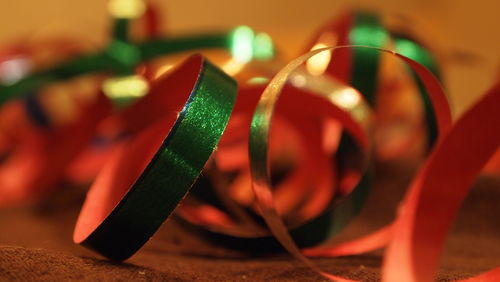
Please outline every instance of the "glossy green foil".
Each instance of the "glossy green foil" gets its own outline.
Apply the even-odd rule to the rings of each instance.
[[[167,218],[185,196],[200,174],[206,162],[216,147],[230,117],[235,101],[237,90],[236,82],[209,62],[204,60],[197,82],[177,120],[147,167],[113,211],[106,218],[81,244],[111,259],[118,260],[126,259],[135,253],[154,233]]]

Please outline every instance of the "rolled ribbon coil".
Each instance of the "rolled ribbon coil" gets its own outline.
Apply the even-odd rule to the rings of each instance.
[[[201,56],[192,56],[177,71],[182,74],[189,74],[187,80],[180,79],[173,87],[168,79],[161,79],[153,86],[152,97],[161,97],[167,100],[172,96],[173,100],[184,101],[180,103],[168,103],[169,107],[163,108],[163,116],[159,116],[154,125],[143,131],[129,143],[117,149],[114,155],[102,170],[89,192],[76,225],[73,238],[75,242],[94,250],[107,257],[116,260],[124,260],[134,254],[154,233],[180,202],[198,177],[205,163],[215,148],[229,118],[235,101],[236,83]],[[190,78],[196,77],[194,86]]]

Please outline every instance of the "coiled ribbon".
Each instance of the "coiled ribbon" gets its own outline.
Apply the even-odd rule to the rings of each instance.
[[[241,84],[238,95],[235,81],[200,56],[192,56],[177,68],[153,81],[149,94],[114,113],[110,100],[103,94],[81,109],[93,113],[67,126],[57,127],[34,142],[29,142],[2,164],[0,175],[3,185],[21,193],[4,190],[0,203],[24,198],[30,187],[48,187],[61,177],[65,168],[89,142],[99,124],[108,116],[114,130],[123,135],[114,145],[107,160],[90,189],[75,229],[74,241],[115,260],[126,260],[141,247],[176,208],[180,216],[191,223],[223,236],[240,238],[251,245],[274,242],[270,234],[295,257],[326,278],[338,281],[352,281],[323,272],[305,256],[332,256],[358,254],[388,245],[384,259],[383,281],[432,281],[437,266],[440,250],[451,222],[475,177],[500,145],[500,131],[494,130],[500,122],[500,85],[496,85],[474,106],[453,124],[447,99],[436,77],[438,73],[434,60],[426,48],[408,38],[388,33],[373,14],[358,13],[345,15],[327,27],[315,38],[313,50],[288,63],[265,87]],[[372,135],[378,127],[370,106],[377,112],[381,106],[383,92],[392,88],[380,86],[384,56],[398,59],[406,64],[417,79],[416,87],[421,98],[427,129],[427,150],[430,154],[411,184],[394,223],[359,239],[333,246],[313,247],[342,229],[360,210],[370,185],[370,163],[376,154]],[[123,76],[134,74],[139,63],[167,54],[199,48],[232,48],[235,34],[250,34],[246,28],[230,33],[172,39],[158,38],[155,12],[148,7],[145,20],[146,34],[153,39],[137,44],[128,39],[128,20],[137,16],[117,15],[113,40],[105,51],[82,56],[49,69],[34,73],[0,89],[0,104],[12,99],[33,96],[33,91],[48,83],[90,73],[111,71],[114,75]],[[204,167],[212,176],[213,192],[193,191],[195,197],[187,199],[185,205],[177,207],[197,180]],[[322,70],[302,69],[301,65],[326,54]],[[500,267],[469,281],[494,281],[500,279]],[[257,214],[263,217],[267,228],[254,218]],[[394,152],[401,152],[412,144],[408,142]],[[235,172],[237,181],[228,181],[228,175]],[[8,179],[25,183],[8,183]]]

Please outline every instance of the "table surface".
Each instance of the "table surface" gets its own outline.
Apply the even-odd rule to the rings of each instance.
[[[93,281],[98,280],[128,280],[231,281],[238,280],[257,281],[268,280],[291,281],[317,281],[323,279],[285,253],[279,254],[267,254],[245,253],[213,245],[185,228],[174,220],[167,221],[153,238],[135,255],[124,263],[111,262],[71,242],[72,232],[84,194],[84,190],[66,187],[61,189],[41,205],[0,209],[0,280],[42,280],[46,281],[67,280]],[[500,212],[498,201],[500,194],[500,178],[490,177],[480,177],[462,209],[447,241],[438,277],[443,282],[477,274],[500,264],[500,253],[498,216]],[[369,200],[362,213],[336,240],[341,241],[370,231],[390,221],[404,189],[415,169],[415,165],[398,163],[377,164],[376,171],[377,178]],[[379,281],[382,250],[362,255],[338,258],[315,259],[320,266],[332,273],[366,281]]]

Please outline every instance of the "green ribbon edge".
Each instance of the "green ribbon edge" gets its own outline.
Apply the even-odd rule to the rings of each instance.
[[[405,56],[418,62],[431,71],[436,76],[439,81],[442,81],[439,69],[435,59],[431,53],[425,47],[408,37],[398,35],[394,35],[394,42],[396,51]],[[415,73],[410,69],[408,68],[415,80],[422,100],[427,127],[427,142],[428,150],[430,151],[436,142],[438,135],[437,120],[432,105],[432,103],[426,90],[422,82],[417,78]]]
[[[119,74],[130,72],[130,64],[116,57],[116,50],[123,50],[119,46],[126,45],[126,47],[135,46],[130,43],[126,44],[120,40],[114,40],[110,46],[103,51],[84,55],[47,69],[32,74],[8,86],[0,86],[0,105],[9,100],[27,97],[33,95],[33,91],[49,83],[72,78],[78,76],[98,72],[109,72]],[[145,61],[151,60],[158,57],[179,52],[203,48],[213,48],[230,49],[232,36],[231,32],[220,33],[186,37],[166,38],[155,39],[137,44],[135,47],[140,60]]]
[[[379,19],[375,14],[361,12],[354,14],[354,23],[353,28],[349,34],[349,38],[352,45],[362,45],[383,48],[391,37],[393,40],[396,52],[406,56],[420,63],[427,68],[441,81],[441,77],[438,66],[435,59],[427,49],[417,42],[408,37],[396,34],[389,33],[381,24]],[[351,84],[362,93],[370,105],[374,106],[376,101],[375,97],[377,89],[377,81],[380,58],[380,54],[375,54],[363,48],[356,48],[353,53],[353,66]],[[427,147],[429,151],[437,141],[438,132],[436,120],[431,101],[422,83],[417,79],[415,74],[410,70],[416,82],[423,104],[428,133],[427,140]]]
[[[205,164],[217,145],[225,129],[235,103],[237,90],[236,82],[212,64],[204,60],[197,82],[176,122],[156,154],[143,172],[120,202],[106,218],[81,244],[111,259],[120,261],[128,258],[143,246],[172,212],[187,193],[200,174]]]
[[[352,86],[360,91],[370,105],[374,106],[377,87],[377,82],[380,58],[380,54],[376,52],[371,52],[364,48],[355,48],[353,51],[353,66],[351,82]],[[349,34],[349,41],[351,45],[369,46],[383,49],[389,40],[389,35],[385,29],[381,24],[377,16],[373,14],[359,12],[354,15],[354,22],[353,27]]]

